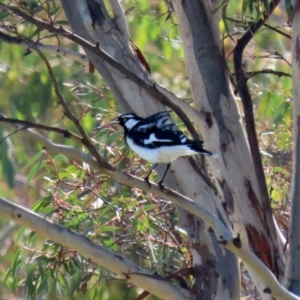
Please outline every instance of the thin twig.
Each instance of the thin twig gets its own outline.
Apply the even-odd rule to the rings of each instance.
[[[60,133],[61,134],[66,138],[72,138],[75,140],[82,141],[82,139],[77,135],[68,131],[68,130],[63,129],[56,127],[48,126],[31,122],[27,121],[20,120],[18,119],[8,118],[0,116],[0,122],[4,122],[9,123],[16,125],[21,125],[22,127],[17,129],[22,130],[24,130],[28,128],[33,128],[47,131],[52,132]],[[14,132],[15,133],[18,131]]]
[[[257,75],[262,74],[270,74],[275,75],[281,77],[291,77],[293,76],[289,73],[287,73],[280,71],[278,71],[270,69],[264,69],[262,70],[246,72],[244,74],[247,79],[249,79]],[[233,75],[235,75],[234,73]]]
[[[18,128],[12,132],[11,132],[0,140],[0,145],[7,139],[11,136],[19,132],[19,131],[27,129],[28,127],[25,126],[25,127]]]
[[[239,19],[228,16],[226,16],[226,19],[233,22],[238,26],[245,28],[245,27],[248,28],[256,24],[256,22],[252,21],[246,21]],[[291,39],[291,36],[288,34],[282,31],[277,28],[272,26],[265,23],[264,22],[263,26],[271,30],[276,32],[285,37],[289,39]]]
[[[267,28],[272,30],[280,34],[289,39],[292,39],[292,37],[284,32],[282,31],[281,31],[275,27],[273,27],[265,23],[264,26],[267,27]]]

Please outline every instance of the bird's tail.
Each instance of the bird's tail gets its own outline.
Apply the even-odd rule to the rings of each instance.
[[[203,142],[201,141],[192,141],[191,146],[190,146],[192,150],[202,154],[203,155],[215,157],[218,157],[218,154],[216,153],[214,153],[203,148]]]

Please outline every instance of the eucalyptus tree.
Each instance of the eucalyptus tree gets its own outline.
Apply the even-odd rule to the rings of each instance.
[[[297,268],[294,263],[297,258],[297,197],[297,155],[294,154],[292,210],[289,251],[287,269],[283,251],[286,247],[286,242],[274,218],[256,127],[252,98],[255,94],[249,86],[250,72],[246,72],[244,61],[244,52],[277,8],[279,1],[242,1],[243,14],[250,12],[252,18],[242,19],[232,19],[227,11],[230,1],[175,0],[164,2],[167,18],[179,29],[184,55],[185,68],[192,101],[187,102],[170,89],[163,86],[150,72],[151,65],[130,38],[130,28],[125,17],[133,8],[129,6],[125,12],[118,0],[112,0],[106,3],[100,0],[60,0],[65,15],[58,13],[58,3],[49,0],[42,4],[38,1],[12,1],[0,4],[3,16],[3,31],[0,36],[3,42],[24,46],[28,52],[35,52],[44,64],[53,84],[57,100],[65,115],[72,123],[73,131],[26,120],[15,120],[16,116],[2,116],[0,121],[6,124],[19,125],[13,134],[21,134],[40,143],[44,148],[27,165],[35,164],[28,176],[32,177],[43,167],[52,167],[51,174],[69,177],[54,167],[57,155],[49,166],[49,155],[58,154],[79,164],[81,184],[76,186],[83,193],[92,189],[92,195],[108,205],[102,211],[115,208],[117,204],[110,199],[111,191],[119,188],[117,181],[121,186],[123,197],[140,199],[141,195],[137,190],[145,191],[147,197],[169,201],[175,206],[180,217],[179,227],[186,233],[188,242],[185,246],[191,258],[188,268],[183,268],[184,263],[171,276],[161,270],[160,275],[151,274],[152,269],[144,263],[137,265],[129,247],[124,253],[116,252],[112,244],[101,242],[100,235],[94,240],[97,244],[81,236],[90,231],[81,231],[77,218],[64,200],[51,187],[52,199],[45,204],[39,204],[37,209],[55,203],[55,211],[50,216],[61,225],[55,224],[21,207],[1,199],[1,214],[57,243],[56,267],[71,259],[70,253],[64,256],[58,245],[73,249],[86,258],[116,274],[120,278],[146,290],[139,298],[146,297],[148,292],[162,299],[240,299],[240,274],[239,257],[263,299],[300,299],[294,294],[299,295]],[[92,108],[87,106],[80,111],[68,102],[61,91],[61,86],[46,53],[62,55],[87,65],[100,76],[115,98],[117,107],[124,113],[133,112],[143,117],[168,109],[178,116],[194,140],[204,139],[207,150],[218,153],[218,159],[208,159],[208,168],[204,160],[180,158],[173,162],[164,182],[166,187],[163,191],[153,182],[150,187],[141,179],[134,176],[129,163],[125,159],[125,173],[114,166],[116,156],[124,154],[110,144],[120,137],[118,132],[111,134],[113,130],[102,113],[100,128],[109,131],[109,135],[101,135],[100,142],[107,145],[101,148],[84,127],[86,114]],[[297,109],[298,85],[293,86],[295,145],[297,150],[298,114]],[[51,138],[37,133],[37,129],[47,132],[55,132],[63,137],[62,143],[67,144],[69,138],[76,144],[66,145],[55,144]],[[290,22],[297,25],[298,16],[297,4],[290,6]],[[293,29],[293,54],[297,60],[298,35],[296,25]],[[222,34],[226,34],[230,43],[232,60],[227,60],[225,44]],[[66,195],[71,184],[60,179],[56,183]],[[293,83],[298,81],[298,65],[293,63]],[[70,28],[55,20],[58,15],[66,17]],[[21,30],[22,22],[35,28],[29,33]],[[132,159],[132,165],[141,175],[140,161]],[[174,232],[167,230],[174,240],[180,239],[180,235],[174,227]],[[123,219],[115,209],[116,221],[120,230]],[[265,69],[265,73],[286,76],[284,72]],[[63,47],[54,43],[54,38],[66,41]],[[117,234],[115,241],[126,239],[127,234]],[[67,226],[70,217],[77,219],[77,223]],[[230,23],[233,28],[242,27],[243,31],[231,32]],[[72,213],[65,218],[62,213],[69,209]],[[156,172],[161,175],[165,168],[157,167]],[[74,47],[83,49],[85,54],[74,51]],[[88,152],[78,151],[78,145],[83,146]],[[80,209],[85,213],[84,220],[88,215],[84,205]],[[100,189],[95,180],[98,173],[100,180]],[[158,242],[152,251],[158,252],[160,247]],[[81,278],[81,283],[87,285],[89,280]],[[181,284],[173,284],[171,278],[177,279]],[[93,183],[87,188],[85,183],[88,179]],[[30,287],[38,294],[38,285]],[[220,32],[220,21],[224,26],[224,32]],[[149,213],[147,222],[153,219],[153,214]],[[72,232],[64,227],[76,230],[81,234]],[[46,39],[50,35],[52,39],[47,45]],[[37,271],[33,268],[31,274],[31,279]],[[163,238],[162,230],[156,236]],[[148,236],[149,242],[153,237],[153,233]],[[272,27],[277,32],[288,34]],[[58,210],[63,216],[56,216]],[[76,190],[73,183],[72,194]],[[239,108],[239,98],[242,104]]]

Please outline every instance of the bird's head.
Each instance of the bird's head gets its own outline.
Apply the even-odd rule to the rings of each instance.
[[[142,118],[139,117],[133,113],[126,113],[128,114],[124,114],[114,119],[109,123],[112,124],[118,124],[124,128],[125,130],[129,130],[137,124]]]

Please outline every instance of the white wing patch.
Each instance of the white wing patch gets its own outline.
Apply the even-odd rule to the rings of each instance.
[[[147,129],[154,127],[155,123],[153,122],[151,123],[150,123],[143,125],[138,126],[137,130],[140,131],[145,131],[143,132],[147,131]]]
[[[144,144],[150,144],[154,142],[172,142],[172,140],[168,139],[160,139],[156,138],[155,133],[154,133],[150,134],[150,135],[148,139],[144,139]]]
[[[172,125],[174,124],[170,116],[168,115],[166,115],[162,117],[157,120],[157,127],[159,128],[163,128],[165,126],[173,124]]]
[[[182,142],[180,143],[185,143],[187,140],[188,139],[184,136],[182,136],[180,141]]]

